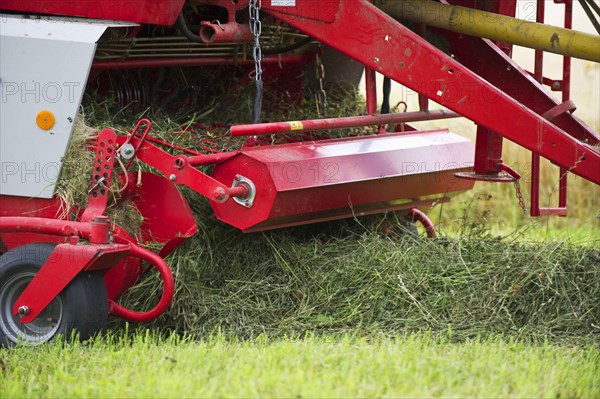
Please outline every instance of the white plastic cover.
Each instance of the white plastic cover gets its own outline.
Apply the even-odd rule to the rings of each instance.
[[[97,41],[108,27],[121,24],[111,22],[52,17],[29,17],[0,14],[0,163],[1,169],[0,194],[18,196],[48,198],[52,197],[60,172],[64,155],[68,146],[93,59]],[[36,124],[36,117],[40,111],[49,111],[55,116],[55,125],[49,130],[43,130]]]

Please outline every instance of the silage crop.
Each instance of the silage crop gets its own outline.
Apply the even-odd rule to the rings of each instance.
[[[370,225],[350,221],[270,232],[245,235],[216,221],[211,215],[201,219],[201,232],[166,260],[173,269],[177,281],[175,300],[167,314],[155,322],[153,326],[202,335],[219,330],[241,337],[253,337],[263,333],[273,336],[300,335],[307,331],[329,333],[356,331],[400,334],[409,331],[432,331],[450,335],[458,340],[476,336],[511,336],[559,339],[587,336],[597,340],[600,334],[600,250],[588,247],[578,247],[565,242],[535,243],[493,237],[481,230],[473,230],[458,238],[418,239],[409,234],[384,235]],[[139,308],[150,307],[161,291],[155,277],[147,279],[127,296],[126,303]]]

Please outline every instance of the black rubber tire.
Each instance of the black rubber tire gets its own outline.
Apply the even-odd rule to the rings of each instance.
[[[9,251],[0,256],[0,347],[11,347],[20,342],[32,345],[40,344],[54,340],[58,336],[63,336],[68,339],[76,332],[81,340],[85,340],[99,332],[105,327],[108,315],[108,295],[101,275],[96,272],[88,272],[80,273],[32,323],[26,324],[19,323],[18,316],[13,316],[11,311],[14,303],[24,288],[40,269],[52,253],[56,245],[52,243],[35,243],[22,246]]]
[[[419,231],[416,223],[409,217],[404,217],[398,221],[397,228],[404,236],[409,237],[415,239],[420,239]]]
[[[391,212],[386,214],[383,220],[378,219],[377,230],[386,238],[401,238],[399,237],[410,238],[416,240],[420,239],[419,231],[416,224],[411,218],[406,216],[406,212]]]

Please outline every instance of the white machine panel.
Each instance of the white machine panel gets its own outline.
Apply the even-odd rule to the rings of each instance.
[[[29,197],[51,198],[60,173],[63,158],[67,149],[94,55],[97,41],[109,26],[120,25],[109,21],[97,21],[50,17],[34,18],[0,14],[0,159],[1,171],[0,194]],[[45,130],[38,125],[35,118],[43,111],[49,111],[40,115],[53,115],[55,121],[52,127]]]

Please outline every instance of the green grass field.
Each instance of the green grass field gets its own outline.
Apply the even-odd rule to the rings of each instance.
[[[310,335],[299,339],[284,339],[272,340],[262,337],[242,342],[217,335],[198,341],[173,337],[160,339],[152,334],[142,332],[125,339],[120,333],[85,344],[56,344],[33,348],[19,348],[1,353],[6,364],[6,372],[0,375],[0,398],[40,397],[162,398],[171,397],[292,397],[299,398],[336,397],[406,397],[573,398],[593,398],[599,396],[600,350],[596,345],[558,346],[546,343],[528,344],[497,339],[469,340],[460,344],[445,342],[425,334],[403,336],[395,338],[342,336],[319,338]]]

